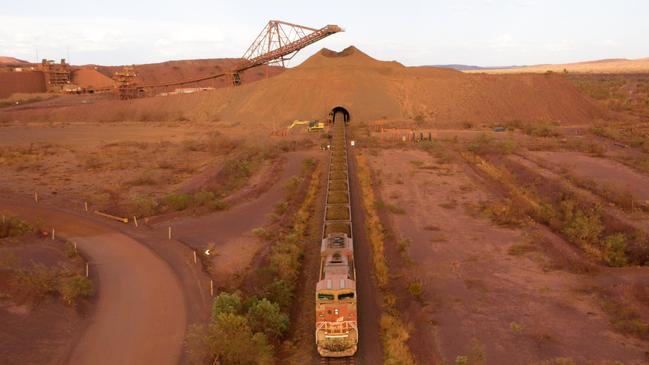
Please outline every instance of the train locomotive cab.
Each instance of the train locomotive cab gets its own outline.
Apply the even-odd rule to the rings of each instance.
[[[357,349],[358,338],[357,317],[355,271],[353,260],[352,240],[345,233],[334,233],[327,236],[323,241],[323,246],[321,252],[321,263],[320,278],[316,288],[316,341],[319,354],[324,357],[346,357],[354,355]]]

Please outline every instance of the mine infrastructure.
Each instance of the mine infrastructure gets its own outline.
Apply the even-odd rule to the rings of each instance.
[[[229,77],[233,86],[241,85],[241,79],[240,75],[243,71],[266,64],[272,64],[284,66],[286,61],[290,60],[302,49],[318,41],[336,33],[345,31],[337,25],[327,25],[319,29],[312,28],[278,20],[270,20],[242,56],[242,60],[232,67],[229,71],[198,78],[174,82],[153,84],[137,85],[132,82],[133,78],[116,77],[116,89],[120,99],[128,99],[140,96],[154,94],[154,89],[166,89],[170,87],[194,84],[223,77]]]

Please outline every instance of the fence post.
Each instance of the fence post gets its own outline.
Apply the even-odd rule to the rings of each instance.
[[[55,240],[55,230],[56,229],[52,228],[52,232],[51,237],[52,240]]]
[[[210,283],[210,290],[211,296],[214,296],[214,292],[213,281],[211,278]]]
[[[194,262],[196,265],[197,261],[197,255],[195,250],[193,252],[193,256]]]
[[[172,238],[172,229],[170,225],[168,228],[168,239],[171,240]]]
[[[137,228],[138,226],[137,217],[135,216],[133,216],[134,220],[135,227]]]
[[[84,205],[85,211],[88,212],[88,204],[86,200],[84,203]]]
[[[85,269],[85,273],[86,277],[89,277],[89,264],[90,263],[86,262]]]
[[[36,192],[34,192],[34,197],[35,203],[38,203],[38,193]]]

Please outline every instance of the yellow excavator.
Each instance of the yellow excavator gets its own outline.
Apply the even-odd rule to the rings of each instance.
[[[287,127],[287,131],[298,125],[307,125],[307,131],[310,132],[320,132],[324,130],[325,124],[322,122],[317,121],[319,120],[294,120],[291,125]]]

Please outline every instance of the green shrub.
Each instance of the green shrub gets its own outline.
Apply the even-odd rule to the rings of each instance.
[[[645,340],[649,335],[649,325],[642,317],[634,306],[628,303],[610,298],[603,298],[601,304],[604,311],[609,315],[611,323],[620,331]]]
[[[266,337],[263,333],[254,333],[249,326],[246,317],[231,313],[221,313],[212,319],[208,331],[208,342],[213,356],[218,358],[222,364],[253,365],[268,365],[273,364],[273,350]]]
[[[157,200],[149,197],[141,196],[137,196],[134,200],[133,204],[134,208],[133,214],[137,216],[151,216],[156,215],[159,211],[160,206]]]
[[[21,269],[16,271],[13,280],[15,285],[19,290],[23,297],[30,299],[37,302],[43,299],[46,295],[56,293],[58,284],[58,270],[55,268],[51,268],[39,263],[35,263],[30,269]]]
[[[283,309],[288,309],[293,300],[294,292],[295,285],[288,281],[280,279],[276,279],[265,288],[265,297],[271,301],[278,304]]]
[[[522,207],[517,204],[513,204],[511,200],[505,198],[505,201],[483,204],[482,213],[498,225],[508,227],[519,227],[525,225],[528,220],[528,216]]]
[[[279,304],[270,302],[267,298],[262,298],[251,305],[248,311],[247,316],[251,329],[256,332],[263,332],[268,338],[275,339],[279,339],[288,328],[289,324],[289,319],[287,315],[281,312]]]
[[[214,318],[219,315],[224,313],[228,313],[237,314],[241,312],[242,308],[242,299],[238,293],[232,293],[222,292],[214,298],[212,306],[212,317]]]
[[[626,254],[626,235],[622,233],[617,233],[608,236],[602,240],[603,252],[604,259],[609,266],[617,267],[621,267],[626,266],[628,262]]]
[[[516,141],[510,138],[504,139],[494,139],[483,133],[482,133],[471,141],[467,146],[467,149],[471,152],[481,155],[493,154],[502,155],[510,154],[516,151],[519,147]]]
[[[604,231],[604,226],[602,225],[600,216],[595,210],[585,211],[574,206],[572,202],[568,201],[564,201],[562,204],[564,225],[562,231],[568,238],[568,239],[581,245],[582,246],[588,246],[594,242],[598,242],[600,234]]]
[[[412,281],[408,286],[408,290],[412,296],[416,298],[420,298],[423,293],[423,285],[421,281]]]
[[[415,364],[415,360],[408,347],[407,342],[410,336],[409,331],[399,319],[389,314],[382,314],[380,319],[381,337],[383,345],[385,358],[385,364],[413,365]]]
[[[58,287],[58,291],[61,297],[66,304],[71,305],[75,304],[79,298],[86,298],[94,295],[94,288],[92,282],[86,277],[82,275],[76,274],[72,276],[62,278]]]
[[[538,137],[555,137],[559,135],[556,123],[552,123],[544,121],[536,121],[523,124],[522,129],[525,134]]]
[[[178,211],[184,210],[190,207],[193,203],[193,198],[191,194],[169,194],[164,200],[165,204],[172,208],[173,210]]]
[[[3,215],[4,217],[4,221],[0,221],[0,238],[13,237],[22,235],[31,231],[32,229],[27,223],[23,221],[16,217]]]

